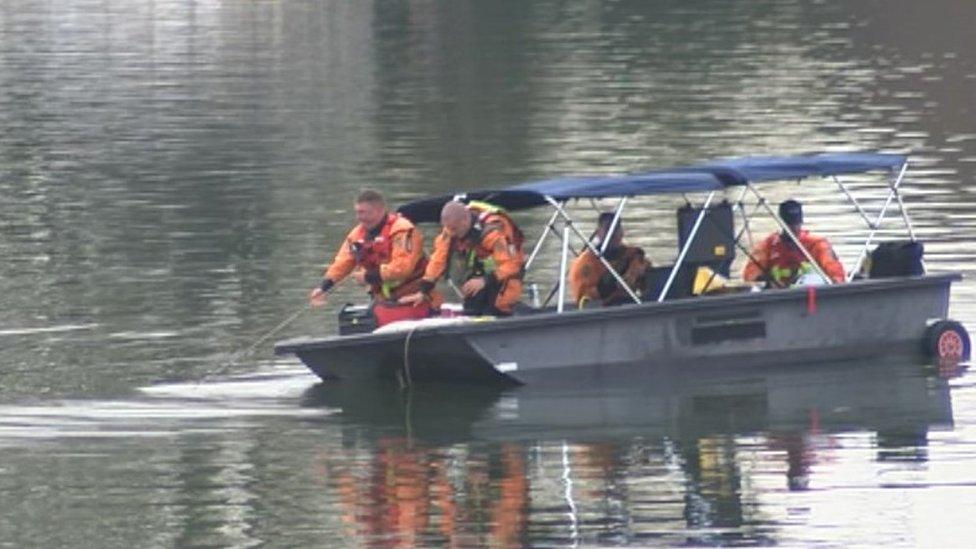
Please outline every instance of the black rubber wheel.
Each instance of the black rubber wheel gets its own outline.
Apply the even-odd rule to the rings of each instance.
[[[970,359],[971,345],[969,334],[961,323],[951,320],[940,320],[928,327],[923,338],[923,350],[927,356],[939,360],[948,360],[965,361]]]

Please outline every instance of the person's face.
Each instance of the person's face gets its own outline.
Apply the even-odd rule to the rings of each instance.
[[[442,220],[442,224],[445,231],[451,238],[462,238],[467,234],[471,227],[471,220],[470,216],[463,216],[456,219],[452,219]]]
[[[382,221],[386,210],[384,205],[370,202],[357,202],[354,207],[357,221],[363,225],[367,229],[373,229],[379,225]]]

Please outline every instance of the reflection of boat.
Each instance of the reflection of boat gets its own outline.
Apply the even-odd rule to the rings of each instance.
[[[354,518],[357,536],[424,540],[421,545],[565,545],[568,538],[589,545],[629,544],[646,545],[769,545],[779,542],[775,526],[761,510],[773,474],[775,489],[803,490],[819,484],[820,466],[835,460],[838,440],[832,433],[870,433],[877,460],[926,461],[929,430],[953,422],[947,381],[929,376],[916,364],[874,363],[832,364],[789,369],[703,370],[701,376],[661,375],[630,386],[607,385],[561,390],[532,386],[495,390],[453,386],[419,386],[402,391],[346,391],[338,384],[324,383],[308,391],[305,405],[342,408],[329,419],[342,432],[343,448],[322,454],[323,467],[339,501],[349,502],[345,515]]]
[[[944,379],[926,376],[916,363],[809,364],[802,368],[750,368],[745,371],[706,368],[699,377],[666,372],[631,384],[597,384],[582,388],[553,389],[527,386],[503,390],[468,387],[420,387],[392,395],[386,390],[349,392],[334,384],[320,384],[306,393],[306,404],[337,406],[349,424],[402,431],[414,437],[434,441],[481,439],[497,440],[581,439],[596,440],[635,436],[694,437],[720,433],[793,432],[809,429],[812,421],[819,432],[874,431],[881,433],[924,433],[932,426],[951,426],[952,418],[948,384]]]
[[[536,309],[522,316],[480,322],[418,323],[405,330],[278,342],[276,353],[294,353],[323,379],[375,380],[400,378],[402,383],[437,380],[501,380],[531,384],[552,384],[570,380],[581,385],[606,378],[633,379],[670,365],[794,363],[916,353],[928,338],[934,351],[958,356],[968,354],[968,336],[959,324],[946,322],[950,287],[959,274],[921,275],[913,270],[887,273],[888,277],[853,280],[891,203],[903,204],[898,189],[908,164],[905,156],[885,154],[826,154],[809,156],[744,158],[685,168],[619,177],[603,177],[548,181],[468,194],[467,198],[491,201],[512,210],[549,205],[555,210],[529,260],[530,264],[557,220],[563,223],[561,236],[565,244],[574,235],[595,254],[602,253],[576,228],[565,207],[569,200],[620,197],[614,224],[630,197],[666,193],[706,193],[700,208],[687,208],[679,233],[681,248],[675,263],[660,272],[660,280],[641,298],[629,288],[634,304],[611,308],[565,311],[563,301],[567,246],[563,246],[562,268],[555,290],[558,310]],[[716,193],[741,190],[735,205],[748,229],[746,192],[755,196],[754,211],[765,209],[792,239],[796,238],[755,187],[756,182],[795,181],[812,177],[833,179],[871,231],[847,283],[769,291],[703,296],[690,295],[701,268],[727,272],[736,247],[744,248],[731,225],[735,213],[729,203],[712,206]],[[837,175],[879,171],[890,173],[887,199],[871,219]],[[400,211],[418,222],[437,220],[441,205],[453,197],[446,196],[406,204]],[[905,208],[900,208],[910,240],[915,238]],[[618,275],[604,259],[604,265],[623,283]],[[816,262],[801,248],[817,271]]]

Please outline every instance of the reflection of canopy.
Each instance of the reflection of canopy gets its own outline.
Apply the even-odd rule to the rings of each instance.
[[[881,170],[891,170],[902,166],[907,159],[903,155],[872,153],[828,153],[811,155],[747,157],[721,160],[693,166],[628,175],[561,178],[521,184],[503,189],[474,191],[460,195],[467,200],[484,200],[510,210],[518,210],[547,204],[547,197],[560,201],[577,198],[599,198],[709,191],[756,182],[799,179],[814,176],[821,177]],[[444,195],[412,202],[402,206],[399,211],[415,222],[438,222],[442,205],[453,199],[456,195]]]

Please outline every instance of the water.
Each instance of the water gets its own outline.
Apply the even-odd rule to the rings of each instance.
[[[969,26],[976,9],[966,3],[858,2],[456,2],[122,2],[9,0],[0,5],[0,467],[0,544],[7,546],[98,546],[476,545],[962,545],[973,529],[976,393],[971,372],[892,363],[749,372],[693,380],[671,377],[646,387],[590,389],[581,393],[442,391],[347,396],[321,385],[294,360],[271,358],[268,346],[235,362],[240,352],[298,309],[350,219],[349,204],[362,185],[382,188],[394,203],[433,193],[493,186],[570,173],[612,173],[679,164],[725,155],[868,149],[911,153],[914,165],[904,189],[931,271],[961,270],[968,278],[954,287],[950,315],[973,329],[976,143],[976,72]],[[827,188],[807,190],[808,223],[831,238],[847,263],[859,252],[850,213]],[[652,230],[627,234],[661,264],[673,256],[673,219],[674,203],[644,203],[633,210]],[[332,333],[332,315],[310,313],[288,328],[285,335]],[[535,232],[544,220],[541,211],[519,216]],[[352,287],[341,289],[335,303],[360,299]],[[771,189],[778,200],[795,190]]]

